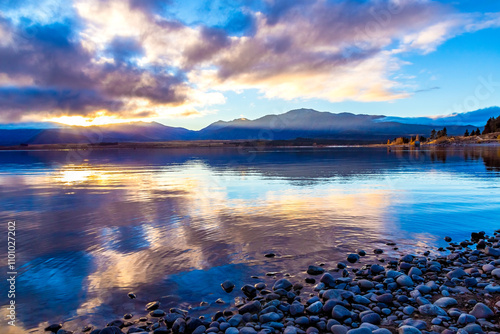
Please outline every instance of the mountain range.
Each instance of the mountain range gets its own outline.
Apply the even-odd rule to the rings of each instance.
[[[267,115],[254,120],[242,118],[229,121],[218,121],[198,131],[177,127],[171,127],[155,122],[137,122],[85,127],[77,126],[64,126],[52,123],[36,123],[21,125],[0,125],[0,146],[11,146],[25,144],[63,144],[119,142],[153,142],[179,140],[287,140],[299,138],[328,139],[343,141],[381,143],[399,136],[428,136],[433,129],[439,129],[446,126],[449,135],[462,135],[466,129],[470,131],[486,123],[488,118],[500,115],[500,107],[492,107],[464,113],[431,118],[427,117],[407,118],[377,115],[322,112],[311,109],[298,109],[275,115]]]

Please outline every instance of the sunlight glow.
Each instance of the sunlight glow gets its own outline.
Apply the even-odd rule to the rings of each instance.
[[[112,116],[82,117],[84,116],[62,116],[54,118],[45,119],[45,121],[58,123],[73,126],[96,126],[114,124],[125,123],[129,123],[133,121],[146,121],[142,119],[123,119]]]

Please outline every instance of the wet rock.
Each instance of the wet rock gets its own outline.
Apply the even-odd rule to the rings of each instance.
[[[265,257],[269,258],[273,258],[277,255],[276,254],[271,252],[272,253],[268,253],[264,255]]]
[[[150,315],[153,317],[162,317],[166,315],[165,311],[164,311],[160,309],[157,309],[152,311],[151,310]]]
[[[451,280],[451,279],[456,278],[462,278],[462,277],[467,275],[467,274],[463,269],[459,268],[449,272],[446,276],[447,278]]]
[[[55,333],[57,333],[58,330],[62,328],[62,324],[52,324],[50,325],[43,330],[48,331]]]
[[[191,317],[187,319],[186,324],[186,329],[187,333],[191,333],[195,330],[200,326],[203,326],[203,322],[200,319]]]
[[[361,318],[361,321],[364,323],[368,323],[372,324],[377,325],[381,323],[381,318],[379,314],[375,313],[368,313]]]
[[[426,322],[422,320],[418,320],[409,318],[409,319],[404,320],[402,324],[405,325],[417,328],[417,329],[424,330],[427,328],[427,324]]]
[[[485,252],[486,255],[496,257],[500,257],[500,249],[490,248],[492,247],[486,247]]]
[[[433,304],[442,308],[446,308],[455,305],[459,304],[458,303],[456,299],[449,297],[443,297],[439,299]]]
[[[435,316],[440,315],[445,316],[448,314],[443,309],[438,306],[431,304],[424,304],[426,305],[421,305],[418,309],[420,314],[430,316]]]
[[[119,320],[115,320],[107,324],[108,327],[116,327],[123,328],[124,326],[124,322],[122,320],[118,319]]]
[[[446,242],[451,242],[452,240],[452,238],[448,236],[445,236],[444,239]]]
[[[119,329],[121,328],[114,326],[110,326],[112,327],[107,327],[103,329],[98,333],[100,334],[123,334],[123,332]]]
[[[331,327],[330,331],[334,334],[345,334],[349,331],[348,330],[345,326],[339,325],[335,325]]]
[[[461,325],[465,325],[469,323],[475,323],[476,321],[476,317],[470,314],[462,313],[459,317],[457,321],[457,323]]]
[[[361,289],[366,290],[372,289],[374,287],[374,283],[368,280],[364,279],[358,281],[358,285]]]
[[[321,267],[312,265],[308,267],[307,273],[311,275],[319,275],[324,273],[325,271],[325,269]]]
[[[136,298],[136,294],[132,292],[130,292],[127,294],[130,299],[135,299]]]
[[[469,324],[463,329],[469,334],[474,334],[479,333],[477,334],[482,334],[484,333],[480,325],[474,324]]]
[[[486,291],[491,294],[495,294],[500,293],[500,285],[496,285],[490,284],[485,287],[485,291]]]
[[[303,305],[299,303],[292,303],[290,307],[290,314],[293,316],[300,315],[304,313],[304,309],[305,309],[304,305]]]
[[[247,284],[242,287],[241,290],[245,295],[246,296],[251,299],[255,298],[257,294],[257,290],[254,286]]]
[[[185,333],[186,325],[186,323],[184,319],[183,318],[179,318],[177,319],[176,319],[172,326],[172,332],[175,334],[181,334]]]
[[[228,280],[227,280],[222,283],[221,284],[222,289],[226,292],[228,293],[232,292],[235,286],[235,285],[232,281]]]
[[[293,286],[293,284],[289,281],[286,279],[283,278],[276,281],[273,287],[273,290],[277,291],[275,290],[283,289],[287,291],[291,290]]]
[[[288,326],[284,329],[283,334],[297,334],[298,332],[297,333],[297,328],[293,326]]]
[[[347,332],[347,334],[372,334],[372,331],[370,329],[366,328],[360,328],[356,329],[352,329]]]
[[[473,277],[469,277],[469,278],[464,279],[464,283],[466,287],[475,287],[478,283],[477,279]]]
[[[376,264],[370,267],[371,272],[376,275],[385,271],[385,268],[383,266]]]
[[[405,275],[399,275],[401,276],[397,277],[396,282],[401,286],[405,286],[410,287],[414,285],[414,283],[412,279],[409,276]]]
[[[321,276],[320,281],[320,282],[324,283],[327,287],[335,287],[335,278],[329,273],[325,273]]]
[[[401,262],[410,263],[412,263],[414,258],[412,255],[408,254],[406,255],[405,255],[401,258]]]
[[[250,327],[244,327],[240,329],[239,334],[256,334],[257,332],[254,328]]]
[[[240,314],[236,314],[232,316],[231,319],[228,320],[228,323],[233,327],[238,327],[238,325],[242,322],[243,318],[244,317]]]
[[[347,256],[347,261],[351,263],[357,263],[355,262],[359,261],[359,257],[360,258],[358,254],[356,254],[352,253]]]
[[[315,314],[319,314],[323,307],[323,304],[319,301],[317,301],[312,304],[306,309],[308,313]]]
[[[383,249],[374,249],[374,254],[380,254],[384,253]]]
[[[469,313],[479,319],[480,318],[489,319],[487,318],[492,318],[494,315],[493,311],[487,306],[485,304],[481,303],[477,303],[474,307]]]
[[[495,269],[491,271],[491,275],[496,278],[499,279],[500,279],[500,268],[496,269]]]
[[[388,293],[387,293],[380,295],[376,297],[377,301],[386,304],[392,304],[393,300],[393,298],[392,294]]]
[[[365,297],[364,297],[360,295],[356,295],[353,300],[355,304],[356,303],[359,304],[363,304],[367,305],[370,304],[371,301]]]
[[[173,324],[178,318],[182,318],[182,315],[175,313],[168,313],[165,317],[165,322],[169,324]]]
[[[421,334],[422,332],[418,329],[414,327],[410,326],[403,326],[399,328],[398,331],[399,334]]]
[[[256,313],[260,311],[261,309],[261,303],[258,301],[253,301],[251,302],[246,304],[239,308],[238,311],[240,314],[249,313]]]
[[[160,302],[158,301],[153,301],[155,302],[151,302],[147,304],[145,308],[146,308],[147,311],[152,311],[158,309],[160,306]]]
[[[351,317],[351,312],[347,309],[344,307],[340,305],[337,305],[333,308],[332,313],[332,318],[336,320],[343,320]]]
[[[414,313],[416,309],[412,306],[405,306],[403,310],[404,314],[409,315],[413,314]]]
[[[389,330],[384,328],[380,328],[376,330],[374,330],[373,329],[372,334],[391,334],[393,333]]]

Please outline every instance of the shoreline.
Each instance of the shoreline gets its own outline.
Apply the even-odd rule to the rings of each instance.
[[[144,149],[179,149],[212,148],[216,149],[227,148],[252,149],[287,148],[313,148],[317,149],[326,148],[343,147],[388,148],[408,148],[412,149],[433,148],[464,147],[500,147],[500,140],[494,139],[488,140],[462,141],[458,140],[424,143],[420,147],[409,144],[396,145],[394,144],[378,144],[332,143],[318,144],[314,143],[309,145],[293,141],[260,141],[256,140],[226,141],[174,141],[160,142],[130,143],[111,143],[89,144],[42,144],[32,145],[0,146],[0,151],[72,151],[79,150],[83,151],[90,150]]]
[[[499,333],[500,325],[500,230],[496,230],[491,236],[483,232],[471,232],[471,238],[457,243],[447,236],[448,247],[430,250],[422,249],[416,254],[402,254],[399,258],[389,258],[383,249],[367,250],[356,250],[356,253],[346,254],[345,261],[339,262],[336,269],[327,270],[321,265],[310,265],[305,280],[284,277],[276,280],[273,286],[262,283],[242,286],[230,281],[221,282],[221,289],[235,297],[235,301],[224,310],[211,315],[211,319],[190,317],[189,311],[176,308],[162,310],[160,301],[152,301],[145,306],[144,314],[134,316],[126,314],[123,319],[111,320],[108,324],[96,329],[90,324],[81,330],[93,334],[149,333],[164,334],[258,334],[310,334],[321,333],[344,334],[382,334],[397,333],[402,334],[435,333],[449,334],[486,333]],[[73,333],[64,329],[63,324],[52,324],[45,331],[61,334]],[[377,259],[360,267],[358,260],[372,253]],[[276,254],[270,253],[265,255],[266,260],[272,261]],[[313,287],[313,293],[304,293],[305,287]],[[387,242],[387,246],[397,250],[395,243]],[[136,298],[132,291],[128,298]]]

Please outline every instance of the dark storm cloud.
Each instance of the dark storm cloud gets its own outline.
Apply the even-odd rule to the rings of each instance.
[[[123,104],[118,100],[113,101],[102,97],[99,93],[90,90],[48,89],[41,89],[33,87],[20,88],[12,87],[4,87],[0,89],[0,116],[10,121],[18,121],[24,112],[45,114],[49,109],[51,116],[74,115],[91,115],[97,110],[105,109],[112,111],[119,111]]]

